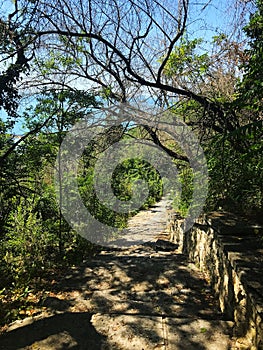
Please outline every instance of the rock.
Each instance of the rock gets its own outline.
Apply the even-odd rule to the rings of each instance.
[[[175,244],[169,241],[165,240],[158,239],[155,243],[155,250],[158,251],[158,250],[163,251],[173,251],[177,249],[178,249],[178,244]]]

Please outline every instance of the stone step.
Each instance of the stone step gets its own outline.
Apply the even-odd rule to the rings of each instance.
[[[66,349],[87,350],[152,350],[156,349],[163,350],[226,350],[235,349],[232,345],[232,333],[233,323],[228,321],[208,320],[193,318],[175,318],[145,315],[105,314],[98,313],[94,314],[86,312],[65,312],[53,314],[44,314],[31,318],[27,318],[22,321],[16,321],[11,325],[5,334],[1,336],[0,346],[0,350],[62,350]]]
[[[164,350],[181,350],[185,349],[190,350],[229,350],[232,346],[231,338],[232,334],[233,323],[228,321],[221,321],[186,318],[177,318],[130,315],[120,315],[96,314],[92,316],[91,322],[96,331],[102,335],[105,339],[105,347],[102,349],[116,349],[129,350],[133,349],[140,350],[151,350],[155,349]]]
[[[86,300],[80,298],[78,301],[74,300],[74,311],[81,310],[91,311],[98,313],[112,313],[138,315],[166,316],[183,318],[184,317],[189,318],[222,319],[223,317],[222,313],[218,310],[217,311],[215,304],[211,305],[207,299],[207,303],[203,300],[198,300],[190,289],[183,289],[174,293],[169,295],[161,291],[154,291],[144,292],[136,291],[128,292],[112,289],[102,291],[98,290],[93,292]]]

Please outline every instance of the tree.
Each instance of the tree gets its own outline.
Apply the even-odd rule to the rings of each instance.
[[[24,0],[16,0],[15,5],[15,15],[10,15],[8,24],[10,28],[17,28],[18,37],[23,41],[24,56],[32,49],[35,57],[31,62],[31,75],[23,81],[36,92],[40,89],[60,89],[66,86],[69,89],[83,89],[84,84],[98,93],[110,103],[140,101],[141,95],[165,107],[169,106],[196,131],[202,140],[218,136],[222,140],[226,140],[237,153],[243,156],[252,144],[247,138],[239,137],[243,130],[249,129],[256,117],[254,113],[244,113],[236,99],[237,85],[242,73],[236,68],[248,58],[243,49],[242,43],[238,40],[236,24],[233,29],[233,37],[220,33],[215,33],[212,46],[190,34],[190,21],[194,22],[193,11],[198,10],[199,19],[210,4],[198,5],[190,4],[188,0],[169,1],[157,0],[117,0],[107,3],[102,0],[91,1],[75,0],[70,1],[58,0],[55,5],[50,1],[28,2]],[[161,143],[158,131],[145,126],[146,136],[176,158],[183,158]],[[6,158],[21,141],[19,140],[11,145],[3,155],[2,159]],[[239,1],[234,4],[239,11],[244,20],[246,16],[241,13],[246,4]],[[35,133],[44,126],[39,124],[36,129],[32,128],[29,133]],[[19,55],[16,48],[14,55]]]
[[[44,85],[59,85],[58,76],[65,75],[64,62],[71,62],[71,66],[67,73],[67,84],[72,86],[72,79],[74,83],[86,80],[90,86],[98,89],[112,101],[129,101],[139,95],[151,93],[152,99],[157,91],[157,101],[165,93],[170,97],[179,96],[196,101],[204,108],[206,114],[215,116],[218,125],[211,123],[212,117],[208,118],[207,128],[234,130],[235,126],[227,117],[223,106],[197,90],[193,83],[191,88],[184,86],[178,81],[168,82],[166,73],[168,61],[174,57],[177,46],[187,30],[189,7],[189,0],[180,0],[176,3],[172,2],[152,0],[136,1],[131,0],[127,1],[117,0],[109,3],[99,0],[85,2],[81,0],[71,1],[58,0],[54,6],[51,2],[39,2],[34,6],[19,0],[16,4],[26,8],[26,15],[31,17],[31,26],[23,33],[32,39],[39,48],[34,50],[35,60],[34,73],[30,79],[30,83],[34,86],[39,85],[40,75]],[[54,57],[47,72],[43,70],[43,61],[47,55]]]
[[[81,120],[87,120],[92,108],[99,106],[99,103],[93,94],[82,91],[75,91],[64,89],[66,90],[52,90],[48,92],[43,91],[42,95],[37,99],[37,103],[35,107],[28,110],[25,117],[26,125],[29,129],[34,130],[41,124],[41,130],[29,138],[27,138],[25,143],[26,153],[29,163],[35,160],[34,164],[38,163],[38,159],[40,159],[40,167],[46,170],[55,166],[56,157],[58,160],[58,173],[61,174],[61,153],[60,146],[67,131],[77,122]],[[62,204],[62,184],[60,178],[59,185],[59,204],[58,208],[53,203],[52,205],[55,209],[52,214],[53,218],[57,217],[58,225],[56,233],[58,237],[60,254],[63,255],[64,243],[63,233],[65,230],[65,222],[62,217],[61,208]],[[55,203],[53,185],[52,187],[53,197],[49,199]],[[45,188],[44,192],[49,190]],[[42,211],[46,209],[43,206]],[[36,154],[36,149],[39,152]]]
[[[240,126],[234,110],[204,88],[200,89],[200,81],[205,86],[209,85],[207,78],[202,76],[211,62],[207,52],[192,54],[195,49],[200,50],[201,45],[198,38],[188,39],[188,32],[192,22],[200,18],[192,17],[195,11],[202,17],[206,8],[210,6],[210,2],[204,5],[190,4],[188,0],[169,1],[159,0],[131,0],[127,1],[117,0],[107,3],[101,0],[91,1],[76,0],[72,1],[58,0],[55,5],[50,1],[33,2],[25,0],[16,0],[14,10],[5,21],[9,30],[15,27],[17,37],[23,44],[23,55],[35,58],[30,63],[31,73],[28,78],[23,77],[25,85],[33,89],[54,88],[66,86],[70,88],[78,86],[82,89],[85,84],[98,92],[111,103],[137,101],[142,96],[149,97],[156,102],[170,107],[172,103],[182,100],[193,101],[203,109],[201,121],[202,127],[220,133],[231,132]],[[187,84],[182,78],[182,68],[188,68]],[[6,56],[20,57],[17,47]],[[217,54],[212,58],[218,62],[222,55]],[[232,42],[239,51],[239,43]],[[172,77],[168,75],[173,71]],[[196,63],[199,68],[195,68]]]
[[[0,108],[3,107],[10,116],[17,116],[16,113],[20,97],[21,97],[19,92],[18,83],[29,70],[29,63],[33,57],[32,52],[29,54],[27,49],[34,43],[28,32],[31,20],[30,16],[26,16],[26,9],[21,9],[17,0],[14,5],[10,3],[8,7],[12,10],[8,13],[4,12],[1,13],[0,24],[0,60],[1,64],[0,79]],[[28,2],[26,6],[32,12],[35,7],[32,2]]]
[[[263,106],[263,75],[262,71],[263,57],[263,2],[260,0],[257,1],[257,11],[252,15],[248,24],[244,29],[249,39],[249,47],[246,52],[248,59],[243,66],[244,71],[244,75],[241,83],[239,92],[240,96],[239,101],[242,105],[257,112],[262,116]]]

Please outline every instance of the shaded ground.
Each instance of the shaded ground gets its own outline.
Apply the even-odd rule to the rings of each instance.
[[[91,261],[86,261],[81,266],[73,268],[54,286],[51,293],[47,293],[41,302],[46,311],[36,317],[14,322],[0,338],[0,350],[37,349],[45,350],[74,349],[92,350],[101,349],[128,349],[144,350],[209,349],[214,350],[231,349],[231,333],[232,323],[223,319],[223,315],[219,312],[217,303],[202,273],[181,254],[176,253],[176,247],[165,240],[165,215],[160,215],[164,207],[163,201],[150,212],[140,213],[132,222],[126,237],[124,237],[122,248],[106,248]],[[147,238],[148,243],[126,247],[132,239],[132,230],[136,241]]]

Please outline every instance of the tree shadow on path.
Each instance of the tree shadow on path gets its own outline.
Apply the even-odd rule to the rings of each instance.
[[[74,313],[66,312],[61,314],[57,314],[52,316],[37,320],[30,324],[10,331],[2,335],[0,339],[0,350],[15,350],[23,348],[28,349],[39,349],[43,350],[50,349],[62,350],[66,349],[77,350],[86,350],[90,349],[95,350],[101,350],[104,339],[104,337],[98,333],[91,323],[92,314],[84,312],[80,313]],[[34,342],[39,342],[35,347],[34,346]]]

